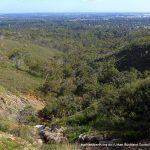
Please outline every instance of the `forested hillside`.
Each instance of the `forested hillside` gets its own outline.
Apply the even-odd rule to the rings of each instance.
[[[150,132],[150,119],[149,115],[150,111],[150,21],[149,18],[141,18],[135,17],[131,18],[125,17],[106,16],[96,14],[87,16],[82,14],[62,15],[47,15],[43,16],[37,15],[10,15],[0,18],[0,86],[4,87],[5,89],[14,93],[28,93],[38,96],[46,102],[46,107],[38,112],[38,116],[40,120],[46,124],[59,124],[68,128],[67,136],[71,142],[75,142],[80,134],[105,134],[124,142],[135,142],[149,138]]]

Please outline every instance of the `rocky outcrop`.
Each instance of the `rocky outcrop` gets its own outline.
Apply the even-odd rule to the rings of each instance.
[[[117,139],[114,139],[108,136],[103,134],[101,135],[91,136],[93,135],[87,135],[81,134],[78,139],[78,142],[81,144],[88,144],[86,143],[92,144],[107,143],[112,143],[117,142]]]
[[[23,109],[23,108],[27,106],[31,106],[36,110],[41,110],[45,106],[43,102],[37,98],[29,95],[21,95],[21,94],[16,96],[16,95],[10,92],[6,91],[4,89],[0,91],[0,118],[6,117],[4,118],[7,119],[5,118],[11,119],[16,118],[16,115],[17,117],[19,111]]]
[[[39,141],[40,139],[44,142],[42,143],[59,143],[57,144],[62,143],[66,143],[68,141],[66,136],[65,134],[66,128],[60,127],[56,125],[51,125],[53,126],[49,127],[42,125],[37,125],[36,128],[38,128],[39,132],[39,137],[40,135]]]

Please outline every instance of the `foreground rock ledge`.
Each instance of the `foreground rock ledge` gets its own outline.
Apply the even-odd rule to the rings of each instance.
[[[65,133],[66,129],[67,128],[56,126],[58,125],[53,125],[50,127],[42,125],[38,125],[34,126],[38,129],[39,135],[39,140],[40,142],[43,141],[43,143],[54,143],[58,144],[67,143],[68,141],[68,140]]]

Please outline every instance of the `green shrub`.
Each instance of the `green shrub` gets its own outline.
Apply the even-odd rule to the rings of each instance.
[[[15,136],[19,137],[31,143],[33,143],[35,139],[34,138],[34,131],[32,127],[24,126],[20,126],[22,127],[16,128],[14,129],[9,132]]]
[[[80,134],[89,134],[92,130],[93,129],[89,126],[75,126],[71,128],[68,128],[67,133],[68,138],[71,143],[77,142],[78,139]]]
[[[9,150],[19,150],[23,149],[23,145],[17,143],[8,138],[7,139],[3,138],[1,138],[0,141],[1,141],[0,144],[0,148],[1,150],[3,149],[6,150],[4,149]],[[2,143],[2,144],[1,145],[1,143]]]
[[[9,130],[9,126],[10,127],[8,122],[2,120],[1,122],[0,120],[0,131],[1,131],[5,132]]]

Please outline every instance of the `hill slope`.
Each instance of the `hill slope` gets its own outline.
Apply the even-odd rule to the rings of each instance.
[[[22,42],[11,40],[5,39],[1,39],[0,42],[0,82],[3,87],[11,91],[18,91],[18,90],[22,92],[32,92],[38,88],[39,88],[42,83],[43,85],[44,79],[41,74],[43,74],[40,72],[44,72],[44,66],[46,69],[46,65],[49,65],[55,57],[61,55],[61,53],[56,50],[42,47],[29,43],[31,42],[25,41],[27,42]]]
[[[127,46],[121,51],[120,51],[116,56],[118,60],[117,65],[120,71],[121,70],[128,70],[132,67],[133,67],[140,71],[149,70],[150,68],[150,38],[144,38],[137,40],[133,42]]]

